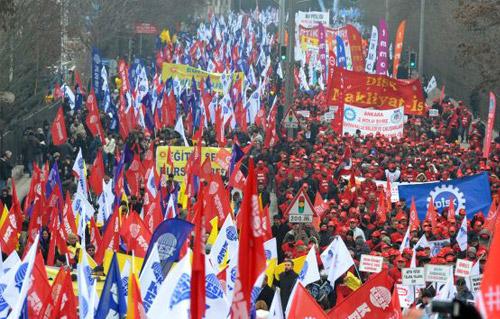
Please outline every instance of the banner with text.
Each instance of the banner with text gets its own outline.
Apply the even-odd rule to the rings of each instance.
[[[182,182],[185,174],[185,166],[190,155],[194,148],[195,147],[175,146],[170,146],[171,156],[173,163],[173,172],[171,172],[171,168],[167,162],[168,152],[169,146],[158,146],[156,150],[156,166],[158,171],[165,166],[167,173],[173,173],[175,181]],[[206,157],[210,157],[213,172],[218,172],[222,175],[226,174],[225,171],[221,166],[217,164],[216,156],[220,149],[217,147],[202,147],[202,157],[201,162],[202,164]],[[230,153],[231,153],[230,147],[225,149]]]
[[[373,107],[377,109],[394,109],[404,105],[404,114],[424,115],[425,111],[425,103],[423,95],[421,82],[417,79],[408,81],[394,79],[384,75],[375,75],[362,72],[355,72],[337,68],[331,80],[331,88],[327,96],[327,104],[330,105],[353,104],[364,108]],[[343,83],[342,88],[339,83]]]
[[[178,78],[182,86],[187,83],[191,83],[193,76],[197,84],[198,88],[200,81],[205,81],[207,77],[209,77],[214,91],[220,93],[222,92],[222,83],[221,79],[224,74],[218,73],[211,73],[198,68],[195,68],[188,65],[181,64],[163,63],[162,68],[162,72],[161,76],[163,83],[169,78]],[[233,80],[236,81],[244,78],[243,72],[235,72],[233,75]]]
[[[355,135],[357,130],[361,131],[362,136],[370,134],[374,135],[378,133],[390,138],[401,138],[403,135],[403,129],[404,125],[403,120],[403,107],[391,110],[379,110],[367,109],[345,104],[344,110],[343,129],[343,134],[347,133],[351,135]]]

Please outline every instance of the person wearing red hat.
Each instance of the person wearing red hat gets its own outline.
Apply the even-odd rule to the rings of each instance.
[[[366,238],[363,230],[357,226],[358,224],[358,220],[355,218],[350,218],[349,221],[349,229],[353,231],[353,238],[362,237],[363,241],[366,241]]]

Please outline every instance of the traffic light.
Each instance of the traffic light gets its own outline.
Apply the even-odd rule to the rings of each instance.
[[[281,60],[284,61],[286,60],[287,56],[287,47],[285,46],[281,46],[280,48],[280,52]]]
[[[410,52],[409,59],[409,65],[410,69],[416,69],[416,61],[417,57],[416,52]]]

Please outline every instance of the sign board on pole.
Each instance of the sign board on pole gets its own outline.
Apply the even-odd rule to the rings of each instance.
[[[298,110],[296,113],[299,115],[303,116],[301,117],[309,118],[310,116],[310,111],[308,110]]]
[[[299,122],[297,117],[293,109],[289,108],[283,119],[282,124],[283,124],[285,128],[298,128],[299,126]]]
[[[402,271],[402,281],[403,285],[409,286],[420,285],[425,285],[424,271],[424,267],[418,267],[414,268],[403,268]]]
[[[362,253],[361,258],[359,270],[365,272],[378,273],[382,270],[383,262],[383,257],[379,256],[375,256],[363,254]]]
[[[439,110],[437,109],[429,109],[429,117],[435,117],[439,116]]]
[[[451,273],[450,270],[450,266],[440,265],[436,265],[429,264],[425,265],[425,281],[428,282],[446,283]]]
[[[472,288],[472,292],[478,292],[480,288],[481,283],[483,275],[481,274],[477,275],[475,275],[470,277],[471,284]]]
[[[455,270],[455,276],[466,277],[470,276],[471,270],[473,266],[473,262],[468,260],[461,259],[457,259]]]
[[[155,25],[148,23],[138,23],[136,24],[135,25],[135,33],[140,34],[157,34],[158,32],[158,30]]]
[[[330,111],[323,114],[323,119],[326,123],[326,121],[330,121],[334,119],[335,115],[335,112],[334,111]]]
[[[313,220],[314,211],[314,207],[309,198],[309,197],[302,187],[292,201],[285,212],[285,216],[287,213],[289,217],[289,222],[296,223],[311,223]]]

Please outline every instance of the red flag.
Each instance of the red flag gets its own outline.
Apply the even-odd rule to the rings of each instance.
[[[119,234],[120,230],[119,223],[119,215],[118,208],[116,208],[113,213],[108,220],[107,224],[106,229],[103,235],[102,244],[98,251],[96,248],[96,252],[94,260],[100,265],[103,261],[104,256],[106,248],[114,251],[118,251],[119,247]]]
[[[415,199],[413,196],[412,199],[410,210],[410,225],[418,226],[420,225],[420,221],[418,215],[416,207]]]
[[[398,290],[396,286],[394,286],[392,296],[392,304],[394,311],[395,317],[391,317],[394,319],[403,319],[403,315],[401,310],[401,306],[400,304]]]
[[[216,140],[218,144],[219,147],[223,147],[227,144],[226,143],[223,120],[222,108],[218,105],[215,109],[215,132]]]
[[[161,109],[162,120],[162,124],[167,127],[173,127],[175,124],[177,111],[176,110],[176,99],[174,94],[171,90],[168,95],[165,92],[163,95]]]
[[[96,195],[100,195],[102,193],[103,189],[103,180],[105,173],[102,152],[101,150],[98,150],[97,155],[91,168],[90,171],[89,183],[92,189]]]
[[[401,309],[395,309],[392,300],[391,290],[393,286],[393,281],[388,275],[387,269],[375,275],[362,286],[348,296],[340,303],[328,312],[328,318],[333,319],[357,318],[372,319],[386,319],[393,318]]]
[[[90,220],[89,235],[90,242],[94,247],[96,252],[101,246],[102,244],[102,237],[97,226],[93,216],[92,216]]]
[[[493,200],[485,223],[485,229],[488,229],[492,235],[495,229],[495,225],[498,218],[498,213],[500,209],[500,206],[497,207],[495,200]]]
[[[276,119],[277,109],[273,103],[270,113],[268,117],[268,121],[265,133],[264,146],[264,148],[268,148],[274,146],[278,141],[278,136],[276,130]]]
[[[8,255],[15,250],[18,242],[18,236],[20,232],[22,225],[18,223],[17,218],[15,214],[10,211],[2,226],[0,230],[0,238],[1,248],[4,253]],[[2,209],[3,212],[3,206]]]
[[[230,205],[230,201],[228,192],[225,188],[221,177],[218,173],[212,175],[208,185],[206,201],[206,209],[209,213],[206,213],[206,221],[207,223],[211,220],[217,215],[219,225],[220,227],[227,216],[232,210]]]
[[[314,204],[314,208],[315,212],[320,216],[318,217],[322,217],[324,213],[328,211],[329,207],[330,206],[326,203],[324,201],[322,198],[320,193],[318,192],[317,191]]]
[[[242,164],[242,160],[241,160],[236,163],[234,168],[229,179],[229,183],[228,184],[229,186],[243,190],[245,186],[245,183],[246,179],[242,172],[240,168]]]
[[[155,161],[155,156],[154,151],[155,153],[154,143],[150,143],[150,145],[147,151],[145,152],[143,161],[142,162],[144,170],[145,171],[147,171],[149,169],[154,167]]]
[[[125,110],[125,108],[120,106],[117,113],[118,117],[119,125],[119,133],[122,140],[126,140],[129,134],[130,130],[128,123],[127,115],[124,110]],[[120,99],[124,98],[121,94]]]
[[[86,105],[88,112],[86,119],[86,125],[89,130],[93,136],[99,135],[102,145],[106,144],[104,132],[100,118],[97,102],[93,87],[88,96],[86,101]]]
[[[431,198],[428,208],[425,220],[430,220],[431,222],[432,229],[436,229],[437,225],[437,211],[434,205],[434,200],[435,199]]]
[[[323,310],[315,300],[303,286],[299,281],[294,290],[293,296],[290,302],[290,306],[288,314],[288,318],[313,318],[318,319],[322,318],[326,319],[328,317]]]
[[[491,245],[489,250],[488,257],[483,274],[480,291],[478,295],[478,307],[484,318],[500,318],[500,277],[498,274],[498,265],[500,265],[500,242],[499,229],[500,225],[498,222],[495,228],[495,234],[492,239]]]
[[[47,265],[53,266],[55,262],[55,251],[56,246],[60,254],[68,254],[68,248],[66,243],[67,239],[64,236],[64,229],[61,225],[58,214],[58,210],[53,207],[51,217],[51,222],[49,226],[49,231],[52,237],[49,244],[49,249],[47,259]],[[69,260],[68,260],[68,262],[74,262]]]
[[[256,186],[256,180],[254,168],[253,158],[250,158],[249,163],[247,180],[239,215],[241,215],[241,226],[238,266],[234,291],[234,296],[231,308],[231,313],[234,318],[248,318],[250,308],[252,288],[260,274],[263,272],[266,266],[266,260],[263,245],[263,240],[265,232],[262,226],[262,220],[258,202],[258,196]]]
[[[162,216],[160,197],[158,194],[155,196],[150,192],[147,186],[144,197],[144,222],[151,234],[156,228],[163,220],[163,214]]]
[[[83,85],[81,81],[79,72],[76,69],[74,72],[75,82],[78,86],[82,94],[86,94],[86,92]]]
[[[483,151],[483,157],[485,158],[489,158],[490,152],[491,142],[493,134],[493,129],[495,120],[496,102],[496,97],[494,93],[490,91],[489,96],[490,100],[489,101],[489,105],[488,122],[486,130],[486,134],[484,142]]]
[[[120,234],[126,244],[129,251],[134,252],[136,256],[143,258],[145,257],[147,252],[149,243],[151,238],[151,234],[146,226],[140,217],[135,211],[131,211],[125,221],[124,221],[120,230]]]
[[[126,319],[147,319],[141,295],[141,291],[138,284],[136,274],[132,273],[129,278],[128,289],[128,303]]]
[[[135,153],[132,161],[128,169],[125,174],[127,179],[128,185],[130,189],[131,193],[136,195],[139,194],[140,186],[142,178],[143,180],[144,173],[144,169],[141,162],[139,154]]]
[[[65,123],[64,115],[62,107],[60,107],[52,124],[51,131],[52,138],[54,146],[55,145],[61,145],[67,142],[67,133]]]
[[[61,268],[58,273],[52,287],[51,293],[45,301],[41,313],[43,318],[60,318],[77,319],[78,317],[77,313],[75,310],[77,306],[73,289],[71,278],[71,274],[69,270],[65,268]]]
[[[382,190],[380,193],[379,191],[378,205],[376,213],[377,213],[378,219],[380,222],[381,223],[385,223],[387,219],[387,209],[385,193]]]
[[[14,214],[16,216],[16,220],[18,225],[22,225],[22,223],[24,220],[23,211],[22,211],[20,202],[17,195],[17,192],[14,179],[11,179],[12,185],[12,204],[10,209],[10,213]]]
[[[204,196],[203,186],[200,190],[198,200],[196,204],[197,206],[197,210],[194,225],[195,223],[195,229],[193,251],[193,260],[191,276],[191,293],[190,297],[191,301],[191,308],[190,313],[192,319],[200,319],[204,316],[206,308],[205,270],[205,248],[204,237],[205,233]]]
[[[210,158],[211,157],[207,156],[201,167],[199,179],[207,181],[211,180],[212,171],[212,167]]]
[[[172,160],[171,149],[169,145],[167,155],[167,163],[170,167],[170,173],[174,174],[173,173],[174,167],[173,158]]]
[[[76,222],[75,219],[74,214],[72,210],[72,204],[69,192],[66,192],[65,204],[64,205],[62,213],[62,228],[65,234],[65,237],[68,237],[69,234],[77,234]]]
[[[54,91],[53,94],[54,100],[62,99],[64,97],[64,93],[61,88],[59,84],[60,83],[56,83],[54,87]]]
[[[443,85],[441,91],[439,99],[439,103],[440,105],[443,101],[445,96],[445,85]]]
[[[229,152],[224,148],[220,148],[216,155],[214,162],[218,164],[220,167],[226,171],[228,171],[229,166],[231,158],[231,153]]]
[[[455,224],[456,220],[455,211],[454,202],[452,197],[451,196],[449,200],[450,202],[448,209],[448,220],[451,224]]]
[[[36,256],[35,262],[32,274],[32,284],[29,290],[27,299],[28,303],[28,314],[29,318],[41,318],[40,314],[42,309],[44,305],[44,301],[50,296],[50,292],[51,288],[48,280],[43,257],[39,250]]]

